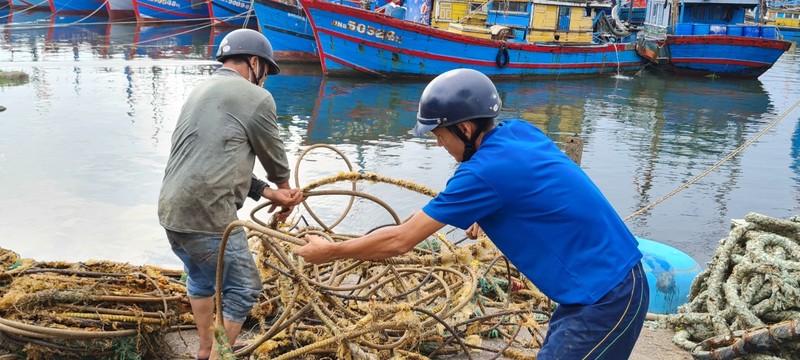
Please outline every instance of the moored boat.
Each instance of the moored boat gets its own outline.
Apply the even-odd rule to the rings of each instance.
[[[670,71],[678,74],[698,76],[711,75],[715,76],[755,78],[766,72],[791,45],[788,41],[779,39],[775,27],[755,24],[745,24],[745,14],[747,10],[758,6],[758,0],[682,0],[679,8],[673,0],[650,0],[647,5],[645,25],[636,45],[640,55],[656,68]]]
[[[553,13],[547,10],[536,17],[530,2],[513,2],[525,6],[526,11],[521,17],[516,9],[503,9],[500,3],[495,13],[496,21],[494,28],[457,24],[450,24],[450,30],[443,30],[421,23],[400,19],[377,12],[334,4],[320,0],[300,0],[314,30],[324,73],[330,75],[370,75],[384,77],[424,77],[434,76],[451,69],[467,67],[476,69],[492,77],[580,77],[640,71],[642,63],[633,43],[618,43],[608,35],[606,43],[599,43],[594,40],[609,34],[596,34],[593,28],[595,19],[605,19],[605,15],[597,12],[587,19],[579,17],[590,4],[582,2],[556,2]],[[581,21],[561,23],[554,28],[543,28],[547,17],[559,14],[560,8],[567,8],[561,19],[575,15]],[[499,19],[507,19],[508,25],[500,25]]]
[[[134,11],[138,22],[175,21],[209,21],[209,12],[206,0],[133,0]]]
[[[792,41],[796,43],[800,41],[800,1],[792,1],[781,5],[769,8],[768,13],[769,20],[766,24],[773,25],[778,29],[778,33],[782,36],[784,40]]]
[[[251,1],[247,0],[207,0],[209,15],[213,24],[217,25],[241,27],[248,26],[255,26],[256,21],[255,16],[251,7]]]
[[[254,0],[253,5],[259,29],[269,40],[274,50],[276,61],[283,62],[319,62],[317,47],[312,29],[302,8],[297,3],[290,0],[286,2],[274,0]]]

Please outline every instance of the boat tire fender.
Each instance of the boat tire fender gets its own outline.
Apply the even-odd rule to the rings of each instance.
[[[506,68],[509,64],[510,60],[509,55],[506,44],[507,43],[503,42],[497,53],[496,58],[496,63],[498,67],[502,68]]]

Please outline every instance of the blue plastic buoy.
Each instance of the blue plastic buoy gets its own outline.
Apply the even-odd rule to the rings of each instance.
[[[642,264],[649,282],[650,292],[649,312],[659,314],[672,314],[677,313],[677,307],[688,302],[688,296],[691,285],[695,278],[702,270],[700,266],[692,257],[681,251],[670,246],[654,241],[637,237],[639,244],[639,250],[643,253]]]

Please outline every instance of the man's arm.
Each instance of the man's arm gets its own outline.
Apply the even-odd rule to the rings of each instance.
[[[295,253],[301,256],[308,262],[317,264],[340,259],[381,260],[405,253],[411,250],[419,243],[446,225],[433,219],[422,211],[418,211],[414,216],[405,223],[395,226],[384,227],[364,236],[355,239],[334,243],[330,243],[318,236],[312,235],[305,235],[308,244],[295,250]]]

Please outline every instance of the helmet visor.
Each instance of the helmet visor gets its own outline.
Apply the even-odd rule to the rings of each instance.
[[[441,119],[421,119],[419,117],[413,129],[414,136],[422,136],[436,128],[441,123]]]
[[[276,75],[280,73],[280,69],[276,62],[270,58],[266,58],[266,60],[269,65],[267,74],[270,75]]]

